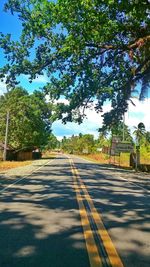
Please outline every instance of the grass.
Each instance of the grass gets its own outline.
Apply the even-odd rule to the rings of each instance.
[[[30,160],[28,161],[0,161],[0,172],[4,172],[10,169],[24,166],[32,164],[32,162],[35,160]],[[51,159],[56,157],[56,153],[48,152],[44,154],[43,153],[42,159]]]
[[[118,165],[124,167],[129,167],[129,157],[130,157],[129,153],[122,153],[119,158],[119,156],[111,156],[111,159],[110,156],[102,153],[98,153],[100,154],[91,154],[82,156],[83,158],[91,160],[98,163],[105,164],[113,164]]]
[[[150,152],[141,151],[141,158],[140,156],[141,160],[141,164],[150,164]]]
[[[86,159],[93,160],[91,161],[98,162],[104,164],[108,164],[109,162],[109,156],[108,156],[104,154],[100,153],[101,154],[91,154],[84,156],[86,155],[81,156],[80,154],[80,156]]]
[[[29,165],[33,162],[31,161],[0,161],[0,172],[2,172],[10,169],[13,168],[24,166]]]
[[[131,168],[130,165],[130,153],[121,153],[120,156],[111,156],[111,159],[108,155],[101,153],[97,154],[92,154],[80,156],[86,159],[88,159],[98,163],[105,164],[112,164],[125,168]],[[150,165],[150,152],[148,153],[143,153],[143,151],[141,151],[141,153],[140,160],[141,164],[146,164]]]

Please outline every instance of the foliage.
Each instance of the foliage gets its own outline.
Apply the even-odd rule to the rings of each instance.
[[[141,122],[140,122],[137,127],[134,127],[135,129],[133,133],[135,136],[136,140],[136,144],[139,145],[140,145],[144,142],[145,138],[145,125]]]
[[[58,148],[59,148],[60,143],[59,142],[56,137],[52,132],[48,137],[46,146],[45,147],[46,150],[52,150]]]
[[[96,162],[103,164],[109,164],[109,156],[105,154],[101,153],[93,153],[95,154],[90,154],[85,156],[85,155],[81,157],[85,157],[83,158]]]
[[[145,147],[147,146],[142,145],[140,151],[140,160],[141,164],[149,164],[150,166],[150,144],[149,142],[149,146]]]
[[[149,161],[150,145],[150,132],[145,130],[145,126],[142,122],[140,123],[139,123],[137,127],[134,127],[135,129],[133,133],[135,137],[136,143],[136,145],[140,146],[140,151],[143,159],[145,156],[144,162],[146,162],[146,158],[147,158],[147,162]]]
[[[84,134],[86,135],[79,134],[79,136],[75,136],[73,135],[71,136],[73,137],[67,138],[64,136],[62,140],[61,148],[65,151],[71,153],[78,154],[82,154],[86,150],[87,153],[91,153],[94,152],[95,148],[95,145],[94,136],[90,134]]]
[[[150,148],[150,132],[148,131],[146,131],[145,136],[145,144],[146,148],[148,145]]]
[[[10,35],[1,35],[0,41],[0,45],[4,50],[8,62],[1,71],[1,77],[6,76],[8,86],[15,86],[16,82],[16,76],[22,73],[26,74],[30,74],[30,81],[37,75],[46,71],[49,78],[49,82],[44,88],[45,92],[55,99],[57,99],[62,95],[69,100],[69,105],[58,105],[58,115],[64,122],[74,120],[81,122],[84,115],[85,108],[94,101],[96,111],[101,111],[105,101],[110,99],[112,106],[112,110],[104,115],[104,125],[113,125],[122,118],[123,113],[128,109],[128,102],[137,85],[140,81],[141,89],[137,93],[142,100],[150,82],[150,16],[149,1],[145,0],[141,1],[107,0],[100,1],[96,0],[80,0],[76,1],[68,0],[59,0],[55,1],[43,0],[6,0],[5,9],[7,12],[9,9],[12,14],[17,13],[22,24],[22,34],[19,41],[12,41]],[[34,50],[35,58],[29,54]]]
[[[115,135],[121,138],[120,139],[121,141],[125,141],[132,142],[133,144],[133,139],[131,135],[129,127],[123,122],[120,122],[118,123],[112,127],[111,128],[111,136]]]
[[[10,114],[9,123],[8,140],[8,144],[15,148],[15,149],[19,149],[27,147],[32,147],[44,145],[47,141],[47,139],[51,131],[51,124],[50,120],[51,114],[51,110],[52,108],[50,103],[46,103],[44,95],[40,92],[35,92],[31,95],[24,89],[20,87],[17,87],[4,95],[0,97],[0,114],[1,118],[0,123],[0,140],[4,142],[6,123],[6,114],[8,110]]]
[[[102,148],[104,146],[110,146],[110,142],[109,138],[108,138],[106,133],[105,132],[101,132],[99,135],[98,139],[96,141],[97,148]]]

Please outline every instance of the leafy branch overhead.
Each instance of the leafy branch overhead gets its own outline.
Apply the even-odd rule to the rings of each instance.
[[[5,6],[6,11],[10,10],[12,14],[17,13],[22,25],[22,33],[19,41],[15,42],[12,40],[10,35],[1,35],[0,42],[0,46],[4,49],[8,64],[1,71],[1,78],[6,74],[8,86],[15,86],[17,76],[23,73],[30,74],[30,81],[45,70],[50,80],[44,88],[45,92],[55,99],[64,96],[69,102],[66,108],[66,111],[62,117],[63,121],[74,120],[81,122],[84,115],[84,109],[94,101],[96,111],[101,112],[105,100],[110,100],[112,104],[112,110],[104,115],[104,123],[106,126],[114,123],[122,118],[122,114],[128,109],[128,101],[135,92],[138,84],[138,95],[141,100],[146,95],[150,81],[150,0],[139,1],[133,0],[122,1],[112,0],[80,0],[76,1],[66,0],[51,1],[45,0],[7,0]]]

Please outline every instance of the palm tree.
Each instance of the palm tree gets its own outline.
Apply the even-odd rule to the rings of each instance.
[[[144,136],[144,140],[142,141],[144,141],[142,145],[144,145],[145,148],[147,152],[150,152],[150,131],[146,131]]]
[[[135,128],[135,131],[132,133],[135,135],[136,141],[136,168],[137,170],[137,166],[141,165],[140,164],[140,149],[141,141],[145,134],[145,125],[141,122],[140,122],[137,127],[133,127]]]
[[[136,145],[139,146],[141,145],[141,140],[142,138],[145,134],[145,125],[141,122],[140,122],[137,127],[134,127],[135,129],[133,133],[135,135],[136,141]]]
[[[149,145],[150,145],[150,132],[148,130],[145,134],[146,142],[146,146]]]

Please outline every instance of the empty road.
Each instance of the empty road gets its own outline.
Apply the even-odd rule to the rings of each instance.
[[[44,166],[25,178],[19,177],[12,181],[6,178],[0,186],[0,239],[1,243],[0,248],[0,267],[124,267],[150,267],[150,177],[146,176],[141,180],[129,171],[121,170],[108,165],[102,165],[94,163],[69,155],[59,155],[56,159],[50,161]]]

